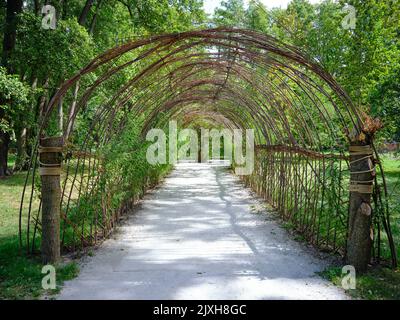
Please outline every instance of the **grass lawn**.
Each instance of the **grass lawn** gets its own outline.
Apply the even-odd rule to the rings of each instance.
[[[355,298],[366,299],[393,299],[400,300],[400,268],[393,270],[389,268],[375,267],[370,269],[367,273],[356,277],[356,289],[347,291],[349,295]],[[389,198],[389,203],[391,215],[391,225],[394,239],[397,249],[397,256],[400,257],[400,158],[396,158],[390,155],[385,155],[381,158],[383,165],[388,188]],[[342,275],[341,268],[333,267],[335,268],[328,268],[321,275],[330,280],[337,285],[341,286]]]
[[[78,271],[77,265],[74,263],[63,264],[56,268],[56,277],[58,285],[57,289],[50,292],[45,292],[41,286],[41,282],[44,275],[41,272],[43,266],[40,261],[40,257],[28,257],[23,253],[20,252],[18,236],[18,227],[19,203],[25,177],[25,173],[16,173],[12,176],[0,180],[0,282],[0,299],[27,299],[38,298],[42,294],[53,294],[59,291],[59,287],[63,281],[74,277]],[[15,160],[11,157],[10,164]]]
[[[400,270],[392,270],[387,268],[377,267],[370,270],[365,274],[356,276],[356,289],[346,291],[350,296],[357,299],[378,300],[400,300]],[[329,268],[321,273],[321,276],[331,281],[338,286],[341,286],[342,276],[341,268],[337,267]]]
[[[391,223],[392,231],[395,243],[397,246],[397,255],[400,259],[400,156],[396,158],[389,156],[384,156],[382,159],[383,164],[388,188],[389,199],[389,203],[391,218]]]

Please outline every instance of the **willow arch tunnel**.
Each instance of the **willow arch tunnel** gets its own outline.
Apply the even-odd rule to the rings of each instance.
[[[199,120],[229,128],[254,129],[256,142],[255,171],[242,179],[275,207],[281,216],[309,242],[322,249],[341,254],[358,270],[363,271],[371,260],[380,261],[383,251],[388,252],[394,266],[397,262],[395,248],[390,229],[390,219],[385,200],[384,178],[378,155],[373,145],[373,134],[380,127],[366,115],[362,116],[346,93],[318,63],[299,50],[267,35],[247,30],[227,28],[220,28],[155,36],[123,44],[107,51],[94,59],[65,83],[55,92],[42,115],[39,132],[21,200],[20,221],[20,242],[30,253],[35,251],[41,234],[42,257],[46,263],[58,260],[60,249],[67,250],[96,243],[99,239],[108,235],[121,214],[128,211],[135,199],[123,199],[117,208],[110,206],[111,186],[99,183],[105,174],[107,159],[102,150],[129,127],[129,118],[140,124],[142,136],[153,127],[164,128],[169,119],[175,119],[182,125],[194,123]],[[89,118],[84,138],[79,140],[75,119]],[[60,122],[61,138],[46,139]],[[66,156],[63,163],[60,157],[60,147]],[[90,210],[77,219],[77,213],[85,212],[89,206]],[[40,178],[41,187],[36,186]]]

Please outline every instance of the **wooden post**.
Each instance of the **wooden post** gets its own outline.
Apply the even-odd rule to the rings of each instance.
[[[373,189],[373,181],[375,173],[374,169],[372,148],[368,143],[352,142],[350,146],[350,191],[349,214],[348,237],[346,259],[348,265],[353,265],[358,272],[365,272],[369,263],[371,258],[371,251],[373,238],[372,219],[371,196]]]
[[[42,217],[42,235],[41,248],[42,260],[45,264],[58,262],[60,258],[60,236],[61,188],[60,181],[62,154],[63,138],[60,137],[41,138],[39,151],[40,155],[40,165],[39,172],[41,176]]]

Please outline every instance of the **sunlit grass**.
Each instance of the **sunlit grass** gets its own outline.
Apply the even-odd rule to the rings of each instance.
[[[392,155],[386,155],[382,157],[382,162],[384,170],[388,191],[389,199],[389,206],[391,221],[391,227],[395,243],[397,247],[397,256],[400,257],[400,158],[395,157]]]
[[[44,293],[51,294],[57,293],[63,281],[74,277],[78,271],[77,265],[73,263],[62,264],[56,268],[56,277],[58,285],[57,289],[50,292],[45,292],[41,286],[41,282],[44,275],[41,272],[43,265],[38,256],[34,256],[28,257],[21,249],[19,243],[19,212],[20,200],[25,180],[26,172],[16,172],[11,176],[0,180],[0,280],[0,299],[28,299],[37,298]],[[9,165],[12,166],[13,159],[11,157]],[[37,205],[37,201],[35,201],[33,206]]]
[[[356,288],[354,289],[346,290],[347,294],[354,298],[360,299],[379,300],[400,300],[400,270],[395,271],[387,268],[376,267],[376,268],[369,270],[366,274],[356,275]],[[331,281],[338,286],[342,286],[342,282],[343,276],[341,267],[331,267],[320,273],[321,276]]]

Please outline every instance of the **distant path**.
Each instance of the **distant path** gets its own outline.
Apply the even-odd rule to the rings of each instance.
[[[315,256],[312,251],[292,240],[267,212],[259,212],[260,204],[239,182],[237,178],[220,167],[203,164],[179,164],[166,180],[162,187],[146,196],[141,208],[122,225],[112,239],[107,240],[95,253],[94,257],[87,257],[77,278],[66,283],[59,299],[346,299],[344,292],[317,276],[315,272],[323,270],[327,263]]]

